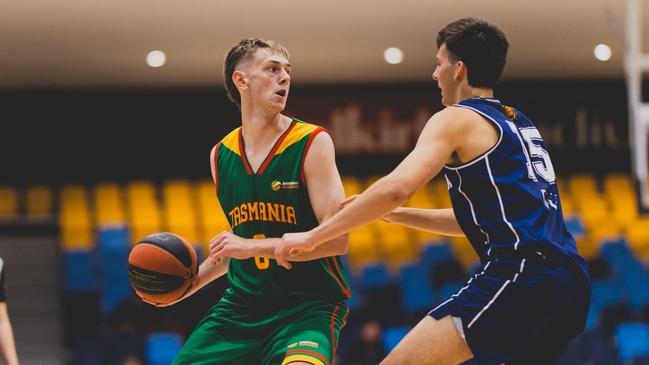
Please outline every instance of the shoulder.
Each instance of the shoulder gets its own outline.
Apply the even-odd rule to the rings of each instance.
[[[480,118],[479,114],[470,108],[455,105],[447,107],[433,115],[431,119],[435,118],[436,120],[450,122],[452,121],[463,122],[472,120],[476,118]]]
[[[444,135],[452,135],[465,133],[475,124],[476,120],[484,119],[477,113],[470,109],[457,106],[450,106],[434,114],[427,122],[424,132],[429,131],[435,131]]]

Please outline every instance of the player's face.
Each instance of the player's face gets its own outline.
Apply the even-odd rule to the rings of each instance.
[[[269,107],[275,111],[280,112],[284,110],[289,92],[291,78],[290,74],[291,70],[291,66],[286,57],[269,49],[258,49],[250,62],[249,77],[249,88],[254,105],[261,105],[265,107]]]
[[[432,77],[436,82],[441,91],[442,97],[442,105],[449,106],[454,104],[459,100],[455,97],[457,86],[454,81],[454,77],[456,72],[456,62],[453,62],[450,54],[445,44],[442,44],[437,53],[436,58],[436,67]]]

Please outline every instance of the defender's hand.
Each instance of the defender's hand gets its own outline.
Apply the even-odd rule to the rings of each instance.
[[[274,255],[277,263],[287,269],[291,269],[291,263],[287,260],[291,257],[299,255],[302,252],[310,252],[315,248],[311,241],[311,232],[287,233],[282,236],[280,243],[275,249]]]

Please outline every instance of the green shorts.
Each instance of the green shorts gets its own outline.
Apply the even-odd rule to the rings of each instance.
[[[283,300],[268,300],[262,297],[253,299],[244,297],[236,293],[230,288],[225,293],[222,299],[212,308],[194,330],[174,360],[173,365],[199,365],[203,364],[240,365],[284,365],[298,361],[306,362],[315,365],[332,365],[340,331],[345,326],[349,307],[342,301],[329,301],[317,298],[287,298]]]

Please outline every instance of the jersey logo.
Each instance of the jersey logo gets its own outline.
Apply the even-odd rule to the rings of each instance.
[[[502,108],[503,114],[508,118],[513,120],[516,116],[515,110],[512,107],[503,105]]]
[[[281,182],[277,180],[275,180],[271,183],[271,187],[273,191],[278,191],[283,189],[285,190],[298,189],[299,187],[299,182],[295,181]]]
[[[318,343],[311,341],[298,341],[300,342],[293,343],[287,346],[289,348],[294,348],[298,346],[304,347],[308,347],[317,348],[319,347]]]

